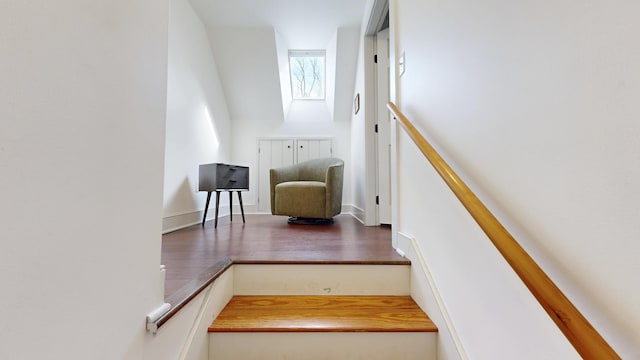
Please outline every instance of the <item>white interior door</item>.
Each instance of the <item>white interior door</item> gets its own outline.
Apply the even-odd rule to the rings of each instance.
[[[258,196],[258,212],[270,212],[270,182],[269,169],[274,168],[291,165],[294,163],[294,139],[268,139],[259,141],[258,153],[259,157],[258,174],[259,172],[258,187],[259,191]]]
[[[389,30],[385,29],[377,33],[376,40],[377,65],[376,68],[376,80],[377,108],[376,112],[377,136],[377,178],[378,200],[378,219],[381,224],[391,224],[392,220],[391,211],[391,169],[390,114],[386,107],[389,100],[390,63],[389,58]]]

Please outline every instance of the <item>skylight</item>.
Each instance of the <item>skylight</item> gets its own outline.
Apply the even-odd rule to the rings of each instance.
[[[291,85],[291,91],[293,99],[314,100],[323,100],[325,97],[325,50],[289,50],[289,62]]]

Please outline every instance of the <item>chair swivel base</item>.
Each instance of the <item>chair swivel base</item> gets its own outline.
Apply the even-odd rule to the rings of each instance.
[[[333,218],[326,219],[320,218],[313,218],[295,217],[291,217],[287,220],[289,224],[302,225],[329,225],[334,223],[334,222]]]

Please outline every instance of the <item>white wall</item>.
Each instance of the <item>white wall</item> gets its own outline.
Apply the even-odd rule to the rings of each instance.
[[[418,245],[432,273],[436,287],[442,297],[445,310],[451,317],[454,330],[458,335],[469,359],[579,359],[562,335],[483,233],[471,217],[422,156],[413,143],[402,134],[398,148],[400,222],[396,228],[418,240]],[[431,314],[439,310],[427,306],[426,312]],[[408,254],[411,250],[399,243],[400,247]],[[442,348],[445,352],[456,353],[449,348]]]
[[[546,6],[534,1],[478,3],[464,0],[436,3],[432,1],[397,0],[397,52],[406,52],[407,73],[399,81],[398,91],[401,108],[430,138],[465,179],[603,335],[624,358],[640,358],[640,289],[637,284],[640,249],[639,200],[640,169],[635,165],[640,157],[640,105],[636,100],[640,94],[640,51],[636,35],[640,30],[636,17],[640,5],[630,2],[590,3],[568,0]],[[526,328],[524,334],[544,334],[544,327],[505,271],[482,235],[446,194],[416,153],[404,135],[398,137],[399,221],[396,228],[417,238],[472,359],[491,353],[492,358],[505,358],[491,349],[500,346],[517,355],[520,341],[513,333],[524,325],[499,330],[504,336],[488,331],[473,331],[473,324],[483,312],[501,315],[491,323],[510,325],[506,314],[526,310],[540,331]],[[562,345],[546,347],[538,358],[563,353]]]
[[[233,120],[250,120],[259,119],[263,121],[271,121],[283,118],[282,102],[280,93],[279,72],[277,61],[277,51],[274,29],[269,27],[248,28],[239,27],[235,28],[209,28],[208,32],[216,62],[220,71],[221,80],[226,96],[230,115]]]
[[[365,221],[364,212],[366,207],[365,200],[366,193],[365,189],[366,181],[366,162],[365,139],[365,131],[366,127],[365,120],[365,106],[367,99],[364,92],[365,86],[364,55],[365,47],[365,41],[360,41],[358,48],[358,58],[354,92],[353,97],[355,98],[356,94],[360,94],[360,101],[361,107],[359,112],[352,115],[351,124],[351,136],[350,140],[351,148],[351,160],[352,164],[351,171],[352,183],[351,181],[352,200],[354,208],[354,215],[363,222]]]
[[[358,55],[360,47],[360,31],[358,28],[342,27],[337,29],[336,61],[335,78],[335,87],[333,119],[339,122],[350,122],[354,111],[354,93],[357,68]]]
[[[167,108],[166,148],[165,156],[163,230],[167,230],[188,224],[201,221],[207,193],[198,192],[198,170],[200,164],[216,162],[229,162],[231,149],[230,145],[231,127],[229,114],[216,63],[212,53],[206,30],[202,22],[187,0],[172,0],[170,4]],[[229,204],[223,200],[221,204]]]
[[[0,359],[143,359],[145,336],[145,315],[162,302],[162,285],[159,280],[167,56],[167,4],[147,0],[39,1],[4,0],[1,5],[0,28],[2,47],[0,59],[0,177],[0,242],[0,279],[3,297],[0,313]]]
[[[290,87],[284,86],[282,85],[290,84],[290,73],[288,63],[288,53],[289,49],[287,44],[282,35],[275,30],[275,35],[277,54],[278,69],[279,73],[282,105],[283,110],[283,114],[286,118],[292,101],[292,95]]]
[[[329,119],[333,119],[335,112],[335,99],[336,81],[337,55],[338,57],[337,48],[338,33],[336,32],[331,38],[325,48],[325,100],[324,102],[328,108],[329,112]],[[283,87],[291,87],[287,84],[282,84]]]
[[[243,195],[245,210],[254,210],[257,203],[258,162],[257,139],[268,137],[333,137],[333,156],[345,159],[345,167],[349,169],[350,149],[350,131],[349,116],[342,102],[352,99],[335,99],[335,112],[333,119],[326,103],[321,101],[308,104],[293,101],[288,109],[286,118],[283,109],[281,78],[279,71],[278,56],[283,56],[283,42],[277,39],[274,28],[209,28],[209,35],[229,107],[229,111],[232,122],[232,162],[250,167],[250,191]],[[355,58],[357,49],[353,47],[352,52],[336,55],[336,66],[346,78],[355,77]],[[357,34],[350,29],[337,29],[337,47],[358,42]],[[345,186],[343,197],[343,204],[350,204],[351,200],[350,188]],[[336,86],[353,86],[351,82],[336,78]],[[350,184],[350,174],[345,171],[345,184]],[[344,92],[351,93],[352,89],[340,89],[340,95]]]

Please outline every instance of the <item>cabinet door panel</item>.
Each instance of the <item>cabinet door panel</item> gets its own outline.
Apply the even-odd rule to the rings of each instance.
[[[297,163],[302,162],[307,160],[319,158],[332,157],[332,152],[331,139],[298,139],[296,143],[297,159]]]
[[[259,140],[259,170],[258,187],[259,191],[258,196],[258,211],[263,212],[270,212],[270,184],[269,169],[274,168],[291,165],[294,163],[294,143],[293,139],[280,139],[276,140]]]

